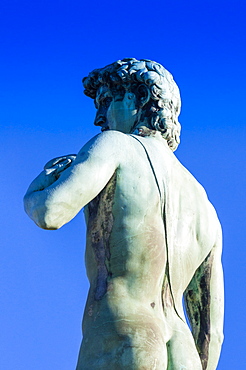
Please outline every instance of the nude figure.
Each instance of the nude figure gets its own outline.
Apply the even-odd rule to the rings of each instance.
[[[94,99],[97,112],[94,124],[101,127],[101,133],[90,140],[77,155],[66,156],[50,161],[42,172],[31,184],[24,198],[26,212],[40,228],[52,230],[58,229],[71,220],[84,207],[87,229],[85,261],[90,287],[83,319],[83,337],[76,370],[118,369],[131,370],[216,370],[223,339],[223,276],[221,264],[221,251],[222,245],[221,228],[215,211],[202,187],[177,159],[173,153],[179,143],[180,125],[177,119],[180,112],[180,101],[179,90],[170,73],[159,64],[148,60],[123,59],[101,69],[92,71],[83,81],[86,95]],[[183,297],[191,328],[187,324],[182,303]]]

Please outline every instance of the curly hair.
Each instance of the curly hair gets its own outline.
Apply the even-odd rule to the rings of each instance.
[[[178,118],[180,112],[181,104],[179,89],[172,76],[160,63],[145,59],[138,60],[134,58],[127,58],[117,61],[100,69],[95,69],[86,77],[82,81],[85,89],[84,94],[95,99],[98,88],[102,85],[106,85],[113,92],[121,93],[123,98],[125,91],[130,91],[136,94],[140,91],[143,84],[148,88],[150,95],[150,99],[143,108],[144,116],[148,118],[148,124],[150,129],[160,131],[164,139],[166,139],[169,146],[172,151],[176,150],[180,142],[180,135],[181,127]]]

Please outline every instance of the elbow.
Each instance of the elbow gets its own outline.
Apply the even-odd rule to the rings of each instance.
[[[33,193],[24,197],[24,207],[26,212],[31,219],[41,228],[47,230],[56,230],[60,228],[69,221],[77,214],[76,210],[67,203],[54,201],[53,197],[49,197],[47,200],[47,196],[44,197],[39,194]]]
[[[32,201],[32,198],[27,195],[27,196],[24,197],[24,207],[25,211],[28,215],[35,223],[37,226],[43,229],[48,230],[56,230],[60,228],[63,224],[59,222],[59,218],[53,216],[51,210],[44,204],[40,204]]]
[[[46,220],[42,219],[37,219],[39,220],[35,220],[33,221],[37,224],[36,225],[45,230],[56,230],[60,228],[62,226],[55,226],[52,224],[50,224],[44,221]]]
[[[63,223],[57,218],[52,217],[48,211],[49,210],[36,210],[34,213],[33,218],[34,222],[41,228],[45,230],[56,230],[62,227],[63,225]]]

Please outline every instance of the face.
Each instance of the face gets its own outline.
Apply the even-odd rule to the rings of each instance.
[[[97,109],[97,112],[94,124],[101,127],[101,131],[110,130],[116,130],[125,133],[131,133],[137,118],[136,97],[134,93],[126,92],[123,98],[119,95],[113,95],[109,88],[105,86],[101,86],[97,91],[97,95],[95,101],[95,105]]]

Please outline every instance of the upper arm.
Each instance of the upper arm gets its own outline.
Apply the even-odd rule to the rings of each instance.
[[[201,265],[196,271],[190,283],[185,292],[185,302],[187,313],[191,326],[193,335],[202,363],[204,369],[216,369],[223,339],[223,324],[224,302],[223,275],[221,260],[221,235],[219,235],[216,244]]]
[[[103,189],[113,175],[119,164],[120,157],[119,152],[119,139],[117,134],[108,132],[97,136],[91,140],[82,148],[73,164],[63,172],[57,181],[45,189],[27,194],[27,201],[29,204],[29,216],[41,227],[47,229],[56,229],[68,222],[89,202]]]

